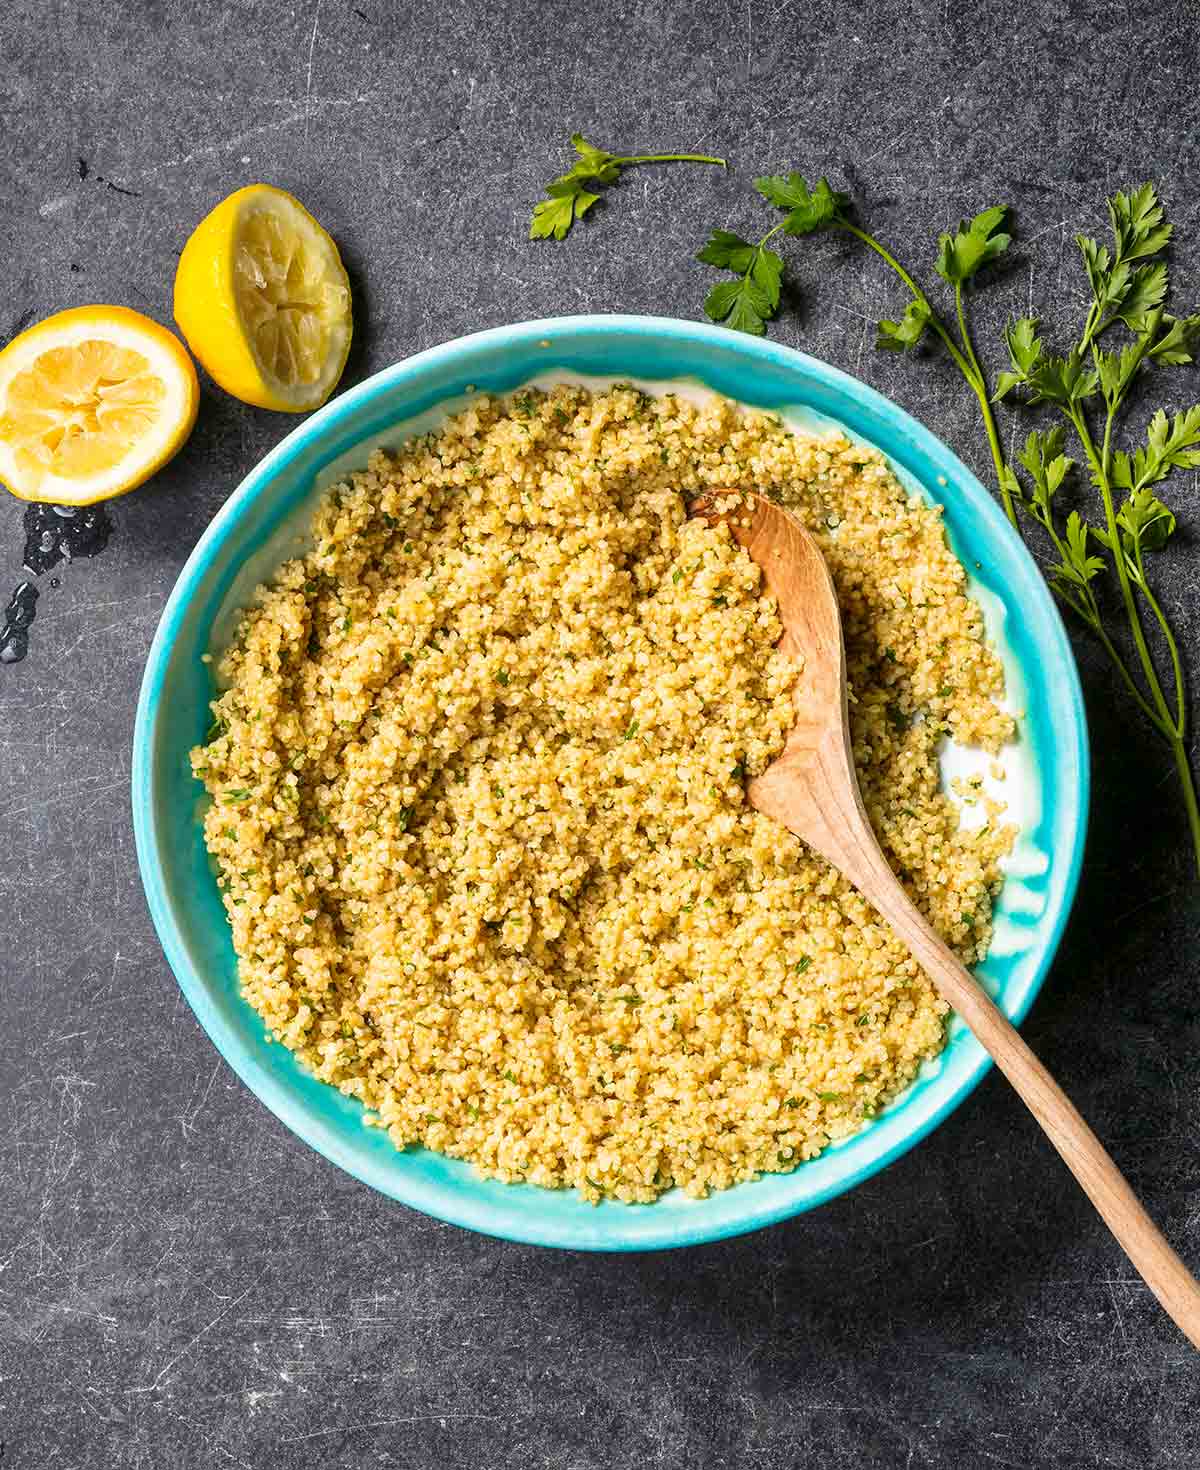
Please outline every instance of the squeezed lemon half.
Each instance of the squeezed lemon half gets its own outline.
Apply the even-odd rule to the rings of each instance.
[[[220,386],[243,401],[274,410],[301,412],[317,407],[329,397],[343,370],[353,334],[349,282],[333,239],[291,194],[272,186],[257,183],[232,193],[204,218],[188,240],[179,260],[174,289],[174,316],[192,352]]]
[[[97,305],[65,310],[20,333],[0,354],[0,479],[18,498],[81,506],[120,495],[141,484],[167,462],[185,442],[195,422],[199,396],[195,367],[174,334],[140,313],[119,306]]]

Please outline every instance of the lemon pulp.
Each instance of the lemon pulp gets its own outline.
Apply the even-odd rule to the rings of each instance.
[[[260,364],[271,377],[288,386],[310,387],[322,381],[336,337],[341,334],[349,308],[349,295],[344,285],[329,276],[326,254],[316,252],[297,230],[285,228],[279,214],[256,209],[242,222],[234,264],[234,287],[239,313]]]
[[[114,468],[148,434],[158,428],[165,406],[165,389],[144,354],[98,339],[88,339],[73,347],[55,347],[39,355],[29,369],[16,375],[8,387],[8,408],[0,422],[0,435],[10,443],[27,489],[35,493],[47,475],[72,480],[85,479]]]

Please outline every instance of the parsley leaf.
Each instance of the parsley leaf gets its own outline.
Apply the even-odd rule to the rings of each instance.
[[[801,174],[793,171],[786,176],[776,175],[757,178],[753,186],[769,203],[788,212],[782,226],[785,233],[800,236],[811,233],[834,222],[844,215],[849,203],[848,196],[833,190],[824,176],[820,178],[811,191]]]
[[[1049,403],[1068,408],[1073,407],[1095,396],[1099,388],[1099,372],[1086,366],[1080,348],[1075,346],[1065,357],[1047,356],[1040,358],[1026,380],[1030,404]]]
[[[985,265],[996,259],[1006,251],[1011,241],[1011,235],[1000,230],[1008,215],[1008,206],[995,206],[976,215],[969,225],[961,222],[955,234],[943,233],[939,240],[939,252],[936,268],[939,274],[951,285],[960,286],[968,281]]]
[[[1163,262],[1137,268],[1132,274],[1120,305],[1119,314],[1120,320],[1134,332],[1145,330],[1151,319],[1151,315],[1164,301],[1168,283],[1167,267]]]
[[[1119,192],[1106,202],[1118,258],[1122,260],[1136,260],[1159,253],[1169,242],[1174,228],[1164,220],[1164,212],[1151,183],[1147,182],[1128,194]]]
[[[1048,430],[1030,432],[1023,449],[1018,456],[1019,461],[1028,472],[1033,483],[1033,492],[1026,505],[1044,525],[1048,524],[1051,513],[1051,502],[1075,463],[1062,453],[1065,435],[1062,425],[1056,425]],[[1014,476],[1014,486],[1020,487]]]
[[[595,180],[606,185],[613,183],[618,179],[622,160],[618,160],[616,156],[591,144],[580,134],[573,134],[570,141],[580,157],[566,177]]]
[[[696,255],[697,260],[717,267],[743,273],[751,267],[757,248],[736,234],[726,230],[714,229],[706,245]]]
[[[565,176],[549,184],[545,191],[550,197],[534,206],[529,235],[530,239],[549,238],[564,239],[574,223],[581,218],[597,202],[599,195],[586,189],[581,179]]]
[[[1119,527],[1129,537],[1128,544],[1136,556],[1139,549],[1152,552],[1161,550],[1176,530],[1175,514],[1146,487],[1135,491],[1120,507],[1117,517]]]
[[[1102,558],[1089,554],[1088,547],[1088,536],[1096,533],[1082,519],[1078,511],[1072,510],[1068,517],[1065,536],[1062,545],[1060,562],[1050,569],[1049,576],[1054,583],[1060,581],[1083,588],[1104,569],[1105,564]]]
[[[1146,444],[1131,455],[1119,450],[1113,454],[1112,482],[1119,488],[1132,492],[1163,480],[1173,468],[1190,469],[1200,467],[1200,451],[1193,447],[1200,443],[1200,404],[1175,415],[1172,422],[1161,408],[1153,416],[1148,427]]]
[[[1011,322],[1005,328],[1004,338],[1010,356],[1011,370],[998,374],[996,391],[993,396],[994,402],[1000,402],[1016,387],[1027,383],[1030,377],[1036,370],[1043,356],[1043,344],[1037,333],[1039,319],[1031,317]]]
[[[878,324],[877,348],[901,352],[914,348],[920,341],[929,325],[932,313],[928,302],[913,299],[909,302],[903,315],[899,321],[883,319]]]
[[[624,168],[651,163],[674,162],[692,162],[725,166],[725,160],[712,156],[688,153],[672,153],[618,156],[589,142],[579,133],[570,138],[578,158],[573,166],[545,187],[547,198],[534,205],[528,238],[563,240],[573,227],[601,197],[597,189],[615,184]]]
[[[720,282],[711,288],[703,306],[709,317],[734,329],[756,335],[763,335],[766,321],[775,315],[780,301],[783,263],[781,257],[762,242],[755,245],[728,231],[716,230],[696,258],[703,263],[734,271],[740,279]]]
[[[1157,323],[1153,314],[1161,308],[1169,286],[1166,262],[1152,260],[1169,244],[1172,233],[1152,184],[1146,183],[1128,193],[1119,192],[1107,201],[1112,238],[1111,248],[1084,234],[1076,236],[1093,296],[1080,344],[1086,348],[1119,321],[1132,331],[1141,333]]]
[[[1200,331],[1200,315],[1193,315],[1183,318],[1176,318],[1164,312],[1160,320],[1160,325],[1165,324],[1167,329],[1149,346],[1146,357],[1161,366],[1186,364],[1192,362],[1191,347]]]

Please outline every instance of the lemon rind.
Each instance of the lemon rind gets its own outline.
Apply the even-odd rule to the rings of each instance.
[[[352,341],[353,323],[349,309],[325,359],[325,370],[316,383],[293,386],[279,380],[258,354],[238,306],[235,279],[235,259],[244,223],[259,211],[284,216],[288,227],[302,233],[308,246],[321,252],[331,273],[350,296],[349,282],[334,240],[295,197],[271,184],[250,184],[226,197],[202,220],[184,246],[174,284],[174,317],[193,354],[219,386],[244,403],[275,411],[302,413],[319,406],[330,396],[342,374]]]

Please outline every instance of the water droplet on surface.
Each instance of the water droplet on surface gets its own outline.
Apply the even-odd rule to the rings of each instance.
[[[23,582],[16,588],[3,614],[3,619],[0,623],[0,662],[10,664],[18,662],[24,658],[28,651],[28,630],[35,618],[38,591],[30,582]]]
[[[25,546],[23,559],[25,568],[33,575],[39,576],[62,561],[69,562],[76,558],[94,556],[104,549],[112,533],[113,526],[104,505],[76,507],[33,503],[26,508],[24,520]]]

